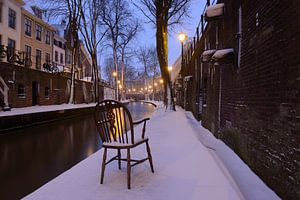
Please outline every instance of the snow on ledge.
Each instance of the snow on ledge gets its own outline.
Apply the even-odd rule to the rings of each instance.
[[[229,49],[225,49],[219,50],[214,53],[212,57],[214,60],[219,60],[224,58],[228,55],[234,53],[234,49],[230,48]]]
[[[207,50],[202,53],[202,61],[205,62],[209,61],[210,60],[212,56],[216,51],[215,49],[211,50]]]
[[[225,5],[224,3],[221,3],[213,5],[207,7],[206,13],[205,14],[206,18],[211,18],[221,16],[224,14],[224,9]]]
[[[185,76],[184,79],[184,81],[188,81],[191,80],[192,76]]]

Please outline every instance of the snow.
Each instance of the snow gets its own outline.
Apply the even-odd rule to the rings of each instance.
[[[202,53],[202,61],[205,62],[209,61],[210,60],[212,56],[216,51],[217,50],[213,49],[211,50],[207,50]]]
[[[228,49],[217,50],[214,54],[212,58],[215,60],[218,60],[223,58],[228,55],[232,53],[234,53],[234,49],[230,48]]]
[[[193,77],[191,76],[185,76],[184,79],[184,81],[188,81]]]
[[[221,3],[213,5],[207,7],[207,9],[205,15],[208,18],[217,17],[223,15],[224,13],[224,9],[225,5],[224,3]]]
[[[20,115],[34,113],[47,112],[51,111],[64,110],[82,108],[93,107],[97,104],[93,103],[89,103],[91,104],[67,104],[53,105],[39,106],[35,106],[19,108],[12,108],[11,111],[0,112],[0,117],[18,115]]]
[[[92,77],[91,76],[87,76],[80,79],[83,81],[90,82],[92,82]]]
[[[139,199],[148,200],[153,199],[157,200],[164,199],[180,200],[184,199],[193,200],[205,199],[206,200],[212,200],[263,199],[274,200],[279,199],[226,145],[213,137],[211,133],[206,130],[192,117],[191,113],[186,113],[178,107],[176,112],[170,111],[166,111],[161,104],[148,123],[146,133],[149,138],[154,164],[155,173],[151,173],[149,163],[145,162],[132,168],[132,172],[131,181],[132,189],[128,191],[126,181],[126,164],[123,163],[122,170],[118,170],[117,162],[113,162],[107,165],[104,178],[104,184],[99,184],[100,170],[103,150],[101,149],[69,170],[49,182],[24,198],[28,200],[33,199],[54,199],[58,200],[63,199],[100,199],[111,200],[115,199],[132,200]],[[147,155],[143,145],[134,149],[132,153],[133,158],[143,158]],[[114,151],[108,151],[109,154],[108,159],[117,153]],[[228,164],[233,167],[227,170]],[[121,152],[123,156],[126,156],[125,152]],[[212,147],[217,151],[211,151]],[[223,164],[224,159],[228,161]],[[142,129],[140,125],[137,129]]]

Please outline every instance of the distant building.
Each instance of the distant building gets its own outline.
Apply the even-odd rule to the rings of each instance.
[[[92,73],[92,62],[91,58],[84,45],[81,41],[80,44],[78,54],[77,70],[77,74],[76,78],[81,79],[88,81],[91,81]]]
[[[53,65],[57,67],[58,69],[58,71],[62,72],[66,71],[69,72],[69,70],[67,69],[65,69],[66,63],[66,41],[64,37],[66,22],[64,21],[62,21],[62,23],[58,25],[53,25],[55,28],[56,29],[54,34],[53,47]]]
[[[8,47],[7,56],[6,55],[4,56],[8,58],[4,58],[3,56],[2,61],[6,61],[10,59],[14,54],[16,50],[20,50],[21,42],[20,36],[21,34],[21,7],[24,6],[24,2],[21,0],[0,0],[0,45],[3,45]]]

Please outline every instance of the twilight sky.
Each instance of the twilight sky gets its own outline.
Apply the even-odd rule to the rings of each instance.
[[[200,21],[201,15],[206,1],[204,0],[192,0],[191,12],[190,13],[190,18],[185,20],[183,24],[184,25],[179,25],[169,32],[169,65],[172,65],[180,55],[181,53],[181,46],[179,41],[177,38],[178,33],[182,32],[182,31],[186,33],[187,35],[191,37],[195,36],[196,31],[196,27],[197,27]],[[155,28],[152,24],[148,24],[144,23],[144,31],[138,35],[138,37],[136,41],[138,46],[146,45],[147,46],[155,45],[156,40],[155,39]],[[146,21],[146,19],[139,11],[140,18],[141,20]]]

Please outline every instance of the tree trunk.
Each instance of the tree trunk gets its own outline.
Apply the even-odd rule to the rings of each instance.
[[[115,46],[113,49],[114,62],[115,66],[116,78],[116,100],[119,101],[119,97],[118,84],[118,65],[117,54],[117,50]]]
[[[170,75],[168,71],[168,30],[167,23],[165,23],[162,19],[158,19],[157,22],[156,42],[157,46],[157,51],[158,59],[160,66],[162,77],[164,81],[164,102],[167,109],[169,106],[169,109],[175,110],[175,106],[172,93],[172,86],[170,78]]]
[[[76,51],[74,47],[73,46],[72,53],[72,58],[71,73],[71,81],[69,101],[68,103],[71,104],[75,103],[74,102],[74,93],[75,87],[74,88],[75,83],[74,85],[75,79],[75,60],[76,56],[75,55]]]

